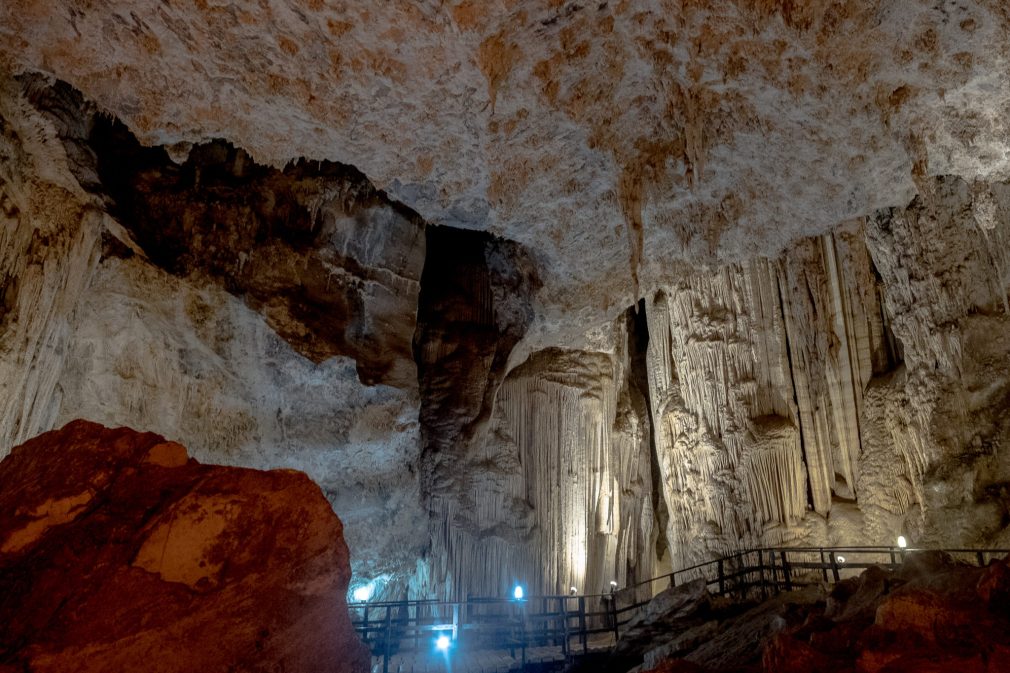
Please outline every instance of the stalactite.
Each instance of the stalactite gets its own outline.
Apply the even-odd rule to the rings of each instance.
[[[655,295],[647,310],[651,337],[649,358],[650,394],[667,502],[671,514],[670,541],[683,563],[751,542],[798,539],[815,531],[806,520],[808,487],[814,509],[826,517],[835,497],[857,498],[862,392],[873,375],[891,366],[874,270],[861,239],[861,223],[855,223],[828,235],[799,243],[775,261],[759,259],[695,273]]]
[[[744,486],[755,509],[755,518],[758,523],[780,522],[789,525],[795,525],[806,513],[806,473],[799,445],[799,437],[794,425],[782,418],[773,416],[754,419],[750,438],[747,444],[747,456],[744,473]]]
[[[874,374],[887,368],[886,345],[873,268],[861,240],[862,223],[853,223],[830,234],[797,244],[782,258],[780,282],[789,336],[790,357],[803,443],[809,474],[814,509],[824,515],[830,511],[832,497],[836,495],[850,499],[857,497],[858,459],[860,448],[859,420],[862,407],[862,392]]]
[[[68,343],[73,309],[81,292],[85,290],[97,262],[101,233],[108,222],[95,200],[84,193],[69,170],[70,163],[52,125],[28,106],[19,93],[3,90],[13,83],[0,83],[0,124],[6,131],[0,138],[0,201],[0,277],[5,279],[0,351],[5,354],[0,365],[0,456],[16,444],[52,427],[59,409],[58,387]]]

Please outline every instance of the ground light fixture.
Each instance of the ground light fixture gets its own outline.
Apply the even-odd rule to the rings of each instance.
[[[448,651],[451,642],[449,637],[445,635],[440,635],[435,641],[435,646],[437,650],[444,653]]]
[[[522,600],[524,596],[524,591],[522,586],[518,585],[514,588],[513,595],[516,600]]]
[[[577,594],[577,589],[575,586],[571,586],[573,587],[570,587],[570,591],[573,596]]]
[[[840,555],[836,557],[837,563],[842,564],[844,564],[846,560],[844,556]]]
[[[902,535],[897,538],[897,546],[902,549],[908,548],[907,547],[907,542],[906,538]]]

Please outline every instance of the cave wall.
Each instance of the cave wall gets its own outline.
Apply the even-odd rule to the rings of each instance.
[[[73,311],[80,294],[86,289],[98,258],[100,231],[110,222],[97,200],[87,194],[69,172],[67,151],[57,138],[61,128],[32,109],[16,81],[0,78],[0,265],[2,289],[2,311],[0,325],[0,455],[25,440],[53,427],[60,407],[56,394],[73,331]]]
[[[567,594],[572,586],[580,593],[609,592],[611,580],[623,585],[652,577],[657,564],[655,514],[653,509],[649,420],[644,396],[629,373],[628,332],[623,317],[611,327],[611,350],[590,352],[560,349],[542,350],[508,373],[498,390],[485,438],[453,470],[462,486],[443,517],[436,520],[432,546],[432,581],[446,583],[446,589],[477,595],[506,595],[517,582],[533,593]]]
[[[1007,287],[1010,280],[1007,252],[1010,233],[1010,187],[1002,183],[971,183],[951,177],[921,180],[920,195],[907,207],[881,211],[867,222],[867,243],[882,278],[886,308],[892,317],[893,332],[904,346],[906,367],[893,379],[881,382],[873,391],[876,400],[865,409],[866,422],[876,430],[864,445],[864,456],[876,463],[866,478],[880,484],[871,533],[900,518],[905,529],[925,544],[1004,544],[1009,540],[1007,483],[1010,479],[1006,410],[1010,404],[1010,347]]]
[[[385,196],[350,166],[303,162],[270,169],[223,141],[209,142],[179,156],[144,148],[67,87],[25,77],[0,84],[0,451],[76,417],[152,430],[186,443],[201,461],[303,469],[319,483],[347,526],[356,583],[378,581],[383,596],[501,595],[519,581],[532,592],[604,591],[740,547],[761,544],[890,543],[899,532],[932,545],[1010,544],[1010,426],[1002,413],[1010,403],[1010,351],[1006,291],[1010,276],[1010,186],[919,176],[916,200],[793,243],[777,257],[682,270],[675,281],[647,288],[644,301],[569,342],[533,349],[525,338],[535,328],[542,261],[536,251],[489,233],[430,226]]]
[[[763,259],[704,270],[685,276],[678,285],[657,291],[649,300],[649,395],[656,424],[656,444],[671,521],[668,531],[676,567],[746,545],[858,540],[857,488],[860,448],[859,418],[863,389],[876,372],[885,372],[892,364],[891,346],[873,267],[862,240],[862,224],[853,222],[825,236],[800,241],[775,260]]]
[[[2,155],[4,316],[0,339],[1,397],[0,456],[22,440],[75,418],[154,431],[187,444],[200,461],[260,468],[291,468],[305,471],[319,484],[344,521],[356,574],[391,581],[388,592],[402,591],[427,541],[417,471],[419,402],[412,344],[425,241],[423,222],[372,189],[364,178],[343,166],[294,164],[286,172],[255,165],[243,152],[219,142],[195,149],[190,160],[176,164],[161,150],[144,150],[115,122],[98,114],[71,88],[32,77],[5,81],[0,118],[4,130]]]
[[[356,572],[370,577],[403,576],[411,571],[426,542],[415,464],[419,439],[417,390],[362,385],[353,358],[336,356],[316,364],[304,357],[274,331],[264,317],[220,288],[172,276],[137,258],[106,257],[96,267],[86,293],[76,304],[66,363],[56,389],[58,408],[55,427],[80,416],[105,424],[144,428],[192,445],[194,457],[204,462],[269,469],[288,468],[305,471],[318,483],[345,524]]]
[[[923,193],[906,207],[889,209],[837,228],[833,233],[795,243],[777,259],[722,266],[686,275],[677,285],[659,290],[649,300],[649,397],[655,422],[655,441],[670,520],[667,532],[675,566],[753,544],[890,544],[902,532],[915,543],[939,546],[1001,544],[1007,537],[1008,510],[1004,412],[1008,399],[1007,283],[1008,187],[1002,184],[972,184],[950,177],[922,180]]]

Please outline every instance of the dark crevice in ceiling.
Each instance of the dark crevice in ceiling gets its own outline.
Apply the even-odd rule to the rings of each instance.
[[[509,356],[533,320],[532,298],[540,284],[528,252],[522,246],[484,232],[432,226],[427,229],[427,257],[422,277],[417,329],[414,346],[421,397],[420,417],[422,432],[422,489],[426,496],[460,492],[451,482],[460,471],[451,466],[464,457],[490,417],[495,393],[506,373]]]

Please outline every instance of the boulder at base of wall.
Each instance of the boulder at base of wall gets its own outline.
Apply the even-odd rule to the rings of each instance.
[[[0,670],[71,673],[144,671],[154,673],[205,671],[359,672],[368,669],[368,653],[351,627],[345,597],[351,570],[341,524],[317,486],[300,472],[255,470],[203,465],[189,458],[184,447],[152,434],[76,421],[15,448],[0,464],[0,663]]]

